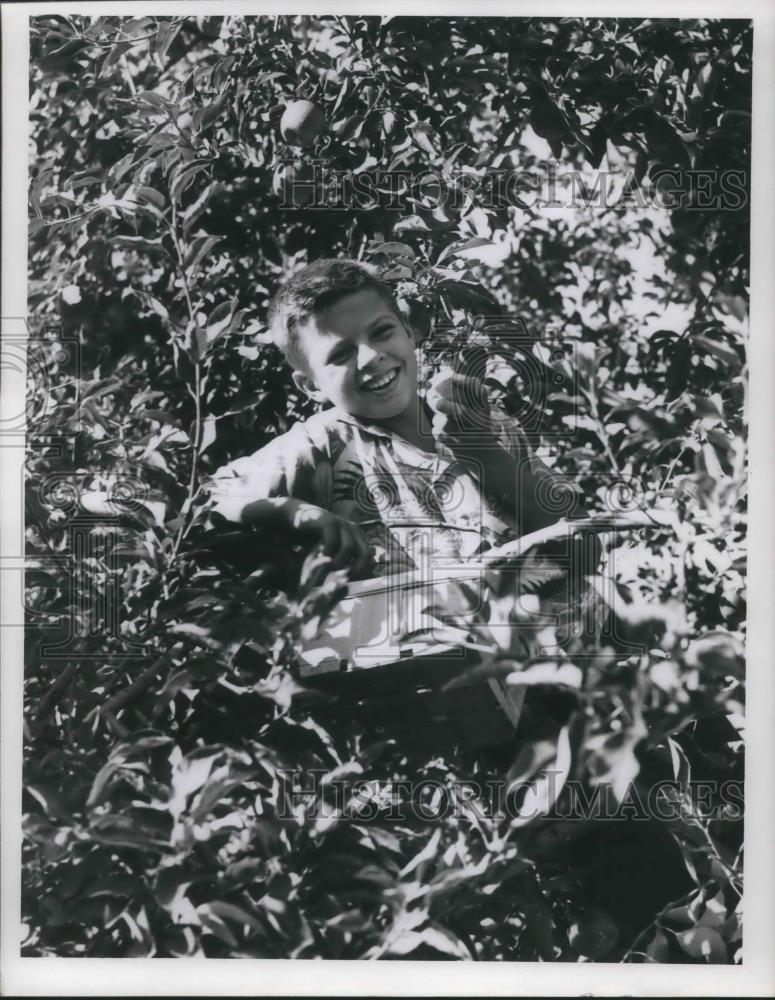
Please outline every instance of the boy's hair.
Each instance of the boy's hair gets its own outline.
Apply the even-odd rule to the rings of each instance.
[[[295,370],[307,371],[306,358],[300,345],[299,328],[303,322],[318,315],[342,297],[367,288],[375,290],[403,320],[392,290],[378,275],[374,267],[349,259],[325,258],[310,263],[290,278],[274,295],[268,310],[268,325],[273,340],[283,353],[287,361]]]

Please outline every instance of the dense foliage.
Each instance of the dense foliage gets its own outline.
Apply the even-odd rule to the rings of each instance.
[[[741,946],[741,800],[728,790],[742,777],[747,250],[751,35],[747,21],[356,18],[90,18],[53,15],[31,21],[30,359],[25,796],[25,955],[206,956],[739,962]],[[225,460],[252,451],[307,410],[263,332],[264,306],[281,276],[305,260],[344,252],[382,266],[425,344],[448,355],[474,342],[498,360],[487,382],[558,471],[580,483],[598,510],[664,507],[676,523],[612,551],[608,570],[616,577],[616,634],[575,648],[582,686],[568,685],[566,664],[501,664],[535,699],[516,745],[478,754],[432,739],[424,746],[363,707],[341,717],[324,697],[293,679],[298,644],[329,605],[336,581],[313,587],[314,556],[219,531],[207,518],[205,477]],[[453,811],[440,807],[438,790],[498,776],[529,783],[547,815],[529,820],[470,797]],[[296,97],[317,102],[329,127],[309,149],[290,149],[278,131],[283,108]],[[621,816],[608,822],[560,818],[570,778],[577,789],[602,790]],[[559,206],[539,204],[529,182],[508,196],[510,174],[542,176],[555,162]],[[589,192],[605,177],[615,197],[567,207],[571,169]],[[670,819],[644,819],[637,806],[663,778]],[[403,779],[435,781],[436,795],[420,816]],[[372,198],[341,189],[339,178],[375,178]],[[508,621],[513,610],[493,593],[491,615]],[[311,797],[297,785],[323,776]]]

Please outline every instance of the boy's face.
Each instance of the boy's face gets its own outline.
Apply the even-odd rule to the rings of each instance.
[[[375,289],[365,288],[344,296],[299,329],[299,336],[309,371],[293,373],[297,385],[316,399],[327,400],[352,415],[371,420],[386,420],[405,411],[417,394],[417,364],[412,340],[401,319]]]

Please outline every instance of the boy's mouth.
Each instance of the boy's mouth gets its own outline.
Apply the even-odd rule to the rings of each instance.
[[[398,377],[400,370],[400,365],[388,371],[376,376],[371,376],[362,380],[359,388],[363,391],[378,394],[387,393],[395,383]]]

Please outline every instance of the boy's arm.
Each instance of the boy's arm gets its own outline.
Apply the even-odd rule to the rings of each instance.
[[[480,380],[456,373],[441,376],[432,382],[426,399],[434,412],[433,423],[435,435],[449,446],[456,456],[472,465],[481,475],[487,493],[497,499],[516,524],[521,536],[555,523],[562,516],[579,516],[585,512],[580,492],[532,458],[528,444],[521,434],[509,440],[509,451],[499,442],[497,422],[491,418],[486,389]],[[492,436],[488,443],[482,439],[488,433]]]
[[[247,502],[240,510],[239,520],[242,524],[266,530],[290,529],[322,545],[323,552],[332,558],[332,568],[337,569],[349,566],[356,577],[364,574],[371,565],[371,552],[362,532],[358,526],[331,512],[302,500],[290,497],[272,497]]]
[[[497,439],[497,431],[493,425],[492,441],[486,444],[481,441],[481,419],[475,420],[478,432],[475,445],[466,433],[466,406],[474,405],[479,416],[490,411],[485,388],[481,382],[462,375],[454,375],[438,381],[426,399],[434,411],[434,430],[459,458],[470,463],[478,471],[486,485],[486,492],[495,497],[514,520],[519,535],[523,536],[555,523],[562,517],[579,517],[587,513],[583,493],[539,462],[533,461],[528,444],[520,434],[510,441],[510,449],[506,450]],[[571,550],[574,575],[582,576],[597,572],[600,555],[600,541],[594,533],[587,543],[582,534],[574,537]]]
[[[562,516],[579,516],[585,512],[578,493],[573,492],[571,509],[563,511],[561,516],[547,501],[558,491],[567,488],[561,479],[548,470],[541,470],[540,474],[533,470],[530,456],[526,448],[519,454],[508,452],[494,441],[492,445],[475,447],[464,443],[456,449],[460,457],[480,467],[487,492],[496,498],[518,526],[518,534],[524,535],[555,523]]]
[[[353,574],[363,575],[369,567],[371,558],[370,550],[360,529],[327,509],[331,503],[330,486],[330,456],[326,453],[325,442],[311,436],[304,423],[300,423],[253,454],[235,460],[217,470],[210,479],[209,486],[212,512],[228,520],[267,534],[276,533],[279,539],[291,532],[322,546],[324,553],[332,558],[331,568],[351,567]]]
[[[222,488],[221,492],[214,491],[214,511],[230,521],[265,532],[293,532],[315,544],[320,544],[324,553],[332,558],[331,570],[351,566],[351,575],[358,577],[366,575],[372,564],[372,553],[361,530],[354,524],[320,507],[303,500],[291,497],[264,497],[252,500],[247,498],[243,490],[236,494]]]

